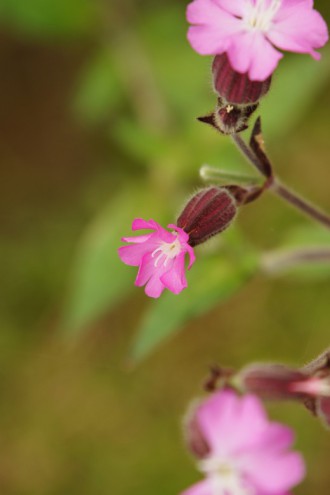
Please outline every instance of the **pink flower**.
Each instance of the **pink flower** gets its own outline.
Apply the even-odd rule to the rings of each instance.
[[[192,439],[192,451],[199,456],[199,469],[207,476],[205,480],[194,485],[181,495],[288,495],[288,491],[304,478],[304,463],[300,454],[288,450],[293,442],[293,433],[291,429],[281,424],[269,421],[261,402],[253,394],[240,397],[230,390],[223,390],[214,394],[197,407],[193,415],[188,420],[188,432],[187,437]]]
[[[328,33],[326,23],[318,12],[313,9],[313,0],[195,0],[187,7],[187,19],[193,26],[189,28],[188,39],[192,47],[201,55],[218,55],[226,52],[234,70],[240,73],[248,73],[250,80],[263,81],[273,73],[282,55],[275,47],[284,50],[301,53],[308,53],[317,60],[321,56],[314,50],[323,46],[328,41]]]
[[[125,237],[121,240],[132,244],[125,246],[119,248],[118,252],[121,259],[125,264],[139,267],[135,285],[140,286],[146,285],[145,292],[148,296],[155,298],[159,297],[165,288],[176,294],[180,293],[187,285],[185,274],[185,254],[188,253],[190,258],[188,269],[191,267],[195,260],[193,249],[188,243],[189,236],[183,229],[171,224],[167,226],[175,232],[169,232],[163,228],[153,220],[146,221],[142,219],[134,219],[132,226],[132,230],[148,229],[154,232],[134,237]]]

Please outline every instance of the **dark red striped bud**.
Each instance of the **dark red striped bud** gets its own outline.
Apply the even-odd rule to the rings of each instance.
[[[251,81],[248,77],[247,73],[242,74],[235,71],[231,66],[226,54],[219,55],[216,55],[213,61],[212,68],[214,90],[218,93],[220,97],[228,103],[241,105],[250,105],[258,102],[269,90],[271,82],[271,76],[264,81]]]
[[[237,210],[237,206],[236,201],[232,194],[225,188],[215,187],[212,186],[201,190],[189,200],[178,219],[177,223],[178,227],[182,228],[189,236],[189,245],[195,246],[204,242],[208,239],[216,234],[221,232],[229,226],[235,217]]]
[[[264,399],[303,399],[307,397],[306,393],[303,386],[299,387],[299,385],[309,382],[309,376],[300,370],[293,369],[283,365],[277,364],[262,364],[260,365],[252,365],[245,368],[238,374],[238,382],[244,391],[255,394]]]

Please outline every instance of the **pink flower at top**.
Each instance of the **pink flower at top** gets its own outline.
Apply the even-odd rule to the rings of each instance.
[[[231,390],[223,390],[213,394],[199,406],[188,419],[187,434],[188,444],[190,436],[192,449],[199,458],[198,464],[201,471],[205,474],[206,478],[185,491],[180,495],[289,495],[289,490],[303,479],[305,470],[303,460],[300,454],[289,450],[293,440],[293,433],[291,429],[281,424],[269,421],[261,402],[254,395],[239,396]]]
[[[328,30],[325,22],[319,13],[313,9],[313,0],[195,0],[187,7],[187,21],[192,24],[188,31],[188,40],[195,51],[202,55],[218,55],[226,52],[233,69],[240,73],[248,73],[250,80],[262,81],[268,78],[274,71],[282,55],[276,48],[289,51],[309,54],[317,60],[321,56],[314,50],[321,47],[328,41]]]
[[[132,230],[148,229],[154,232],[139,236],[122,238],[122,241],[127,242],[131,244],[119,248],[118,252],[121,259],[125,264],[139,267],[135,285],[140,286],[146,285],[145,292],[148,296],[155,298],[159,297],[165,288],[176,294],[180,293],[187,285],[185,274],[185,256],[188,252],[190,259],[188,269],[191,267],[195,260],[193,249],[188,243],[189,235],[180,228],[171,224],[167,226],[174,231],[170,232],[166,230],[153,220],[146,221],[142,219],[134,219],[132,226]]]

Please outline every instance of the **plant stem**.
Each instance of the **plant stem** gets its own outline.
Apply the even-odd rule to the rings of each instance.
[[[299,196],[295,193],[282,184],[276,179],[274,179],[269,188],[271,190],[276,194],[294,207],[302,212],[306,215],[330,229],[330,216],[325,213],[304,199]]]
[[[301,197],[289,189],[284,185],[274,176],[272,176],[270,181],[268,178],[267,188],[297,209],[315,221],[330,229],[330,216]],[[232,134],[233,141],[242,153],[247,159],[261,174],[265,176],[264,169],[258,158],[255,154],[240,136],[236,134]]]
[[[263,175],[265,175],[263,171],[263,167],[261,165],[259,160],[252,150],[250,148],[241,137],[239,134],[233,133],[235,134],[231,134],[232,139],[237,147],[241,152],[256,169]]]
[[[330,262],[330,248],[321,246],[319,247],[308,247],[296,249],[281,250],[265,253],[261,258],[261,265],[264,271],[268,273],[278,273],[303,264],[327,262]]]

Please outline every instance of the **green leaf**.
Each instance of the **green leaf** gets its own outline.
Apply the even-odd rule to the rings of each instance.
[[[211,67],[211,57],[200,57],[189,45],[186,39],[187,26],[182,5],[176,4],[171,6],[167,3],[155,10],[151,9],[147,14],[143,13],[138,24],[138,30],[144,42],[152,68],[160,88],[171,109],[171,115],[175,114],[178,121],[193,121],[201,113],[206,113],[214,106],[216,99],[210,88],[209,82]],[[171,34],[169,37],[169,26],[171,26]]]
[[[103,50],[89,64],[82,75],[74,102],[74,109],[80,118],[89,123],[99,123],[109,116],[111,110],[120,100],[122,96],[122,87],[114,64],[109,50]]]
[[[159,219],[161,202],[157,200],[152,192],[147,192],[142,185],[138,184],[133,188],[128,188],[118,195],[89,228],[78,250],[72,280],[69,300],[65,309],[62,325],[65,331],[70,334],[77,334],[84,329],[105,311],[109,310],[129,292],[134,286],[134,278],[136,274],[133,269],[123,264],[118,257],[117,249],[120,245],[120,238],[124,235],[130,235],[132,219],[136,217],[150,218],[151,209],[154,217]]]
[[[134,364],[146,357],[157,347],[176,332],[180,330],[186,322],[205,313],[213,307],[227,299],[240,289],[244,284],[256,271],[257,261],[255,254],[246,251],[244,256],[240,249],[241,255],[233,258],[225,255],[202,257],[197,256],[196,262],[188,274],[188,288],[178,295],[165,291],[159,299],[153,302],[138,329],[137,335],[130,358]]]
[[[159,160],[159,158],[170,153],[170,143],[167,136],[160,135],[158,129],[148,129],[137,122],[123,117],[118,120],[116,127],[112,130],[112,135],[125,151],[130,153],[134,157],[144,162],[150,166],[154,166],[154,160]],[[175,146],[173,142],[171,146]]]
[[[273,78],[271,90],[262,102],[260,106],[263,124],[266,136],[276,137],[285,134],[304,117],[309,109],[329,80],[330,72],[330,58],[328,55],[329,49],[324,49],[323,54],[322,61],[318,62],[308,56],[295,54],[290,55],[286,54],[285,58],[281,62]]]
[[[312,246],[319,246],[321,245],[330,247],[330,230],[316,224],[312,224],[308,225],[301,226],[294,228],[288,232],[284,239],[285,246],[295,247]]]
[[[96,18],[96,9],[92,2],[88,0],[1,0],[0,7],[0,19],[29,34],[36,36],[72,36],[87,32],[95,22]]]

